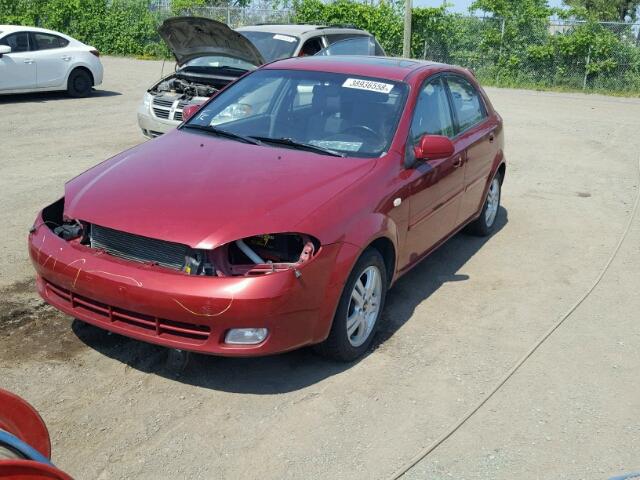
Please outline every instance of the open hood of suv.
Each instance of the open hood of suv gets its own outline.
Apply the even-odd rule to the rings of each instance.
[[[191,59],[208,55],[219,55],[242,60],[258,66],[266,62],[254,45],[246,38],[223,23],[214,20],[198,17],[174,17],[164,21],[158,31],[173,53],[179,65],[183,65]]]

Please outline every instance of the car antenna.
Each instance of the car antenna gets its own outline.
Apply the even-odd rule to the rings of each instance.
[[[166,59],[164,57],[163,59],[161,71],[161,78],[163,78],[163,73]]]

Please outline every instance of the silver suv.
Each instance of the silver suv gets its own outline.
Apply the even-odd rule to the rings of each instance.
[[[197,17],[177,17],[165,20],[158,32],[174,54],[177,64],[176,72],[162,78],[148,89],[138,110],[138,121],[143,134],[150,138],[160,135],[181,123],[183,108],[188,105],[202,103],[219,90],[249,71],[265,63],[288,57],[312,55],[371,55],[384,56],[385,52],[372,35],[366,31],[348,27],[330,27],[311,25],[267,25],[247,26],[232,30],[226,24],[209,19]]]

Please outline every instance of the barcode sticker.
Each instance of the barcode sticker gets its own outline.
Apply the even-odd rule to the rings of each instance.
[[[349,78],[343,83],[342,87],[351,88],[384,93],[388,94],[393,88],[393,84],[388,84],[386,83],[354,78]]]
[[[293,37],[279,34],[275,34],[273,37],[273,39],[285,41],[291,43],[296,41],[296,39],[297,38]]]

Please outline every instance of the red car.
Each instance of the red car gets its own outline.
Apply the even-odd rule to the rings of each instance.
[[[38,291],[46,301],[71,316],[122,335],[183,350],[230,356],[265,355],[315,344],[322,353],[348,362],[365,353],[377,328],[387,289],[402,275],[464,226],[484,236],[494,229],[505,171],[502,121],[469,70],[442,64],[378,57],[325,56],[281,60],[264,66],[225,88],[169,134],[130,149],[94,167],[67,183],[65,197],[42,210],[29,234],[29,252],[37,273]]]

